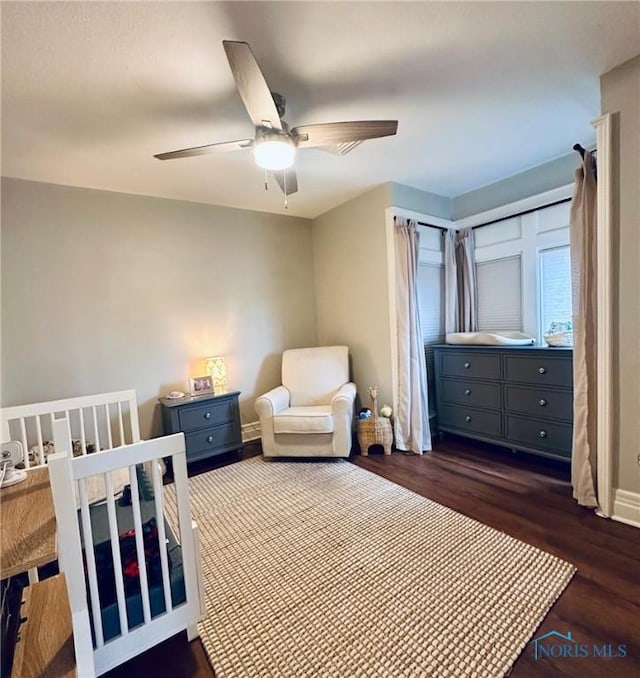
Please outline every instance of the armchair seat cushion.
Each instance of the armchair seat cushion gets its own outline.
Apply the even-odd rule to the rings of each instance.
[[[331,405],[322,405],[320,406],[311,406],[289,407],[273,417],[273,429],[275,434],[288,433],[311,434],[324,433],[334,433],[334,419],[332,413]]]

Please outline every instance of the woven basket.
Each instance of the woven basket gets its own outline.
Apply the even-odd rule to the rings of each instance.
[[[550,346],[554,347],[567,346],[573,346],[573,331],[565,331],[567,332],[562,332],[546,334],[543,336],[545,342]]]
[[[371,419],[366,419],[358,420],[357,425],[357,436],[362,456],[367,456],[369,447],[373,445],[379,445],[383,446],[385,455],[390,455],[393,442],[393,434],[390,420],[389,419],[378,416],[377,399],[377,390],[374,386],[370,391],[370,395],[372,402],[372,415]]]

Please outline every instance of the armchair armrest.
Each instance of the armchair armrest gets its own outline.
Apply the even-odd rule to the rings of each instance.
[[[331,409],[334,414],[348,414],[352,409],[356,393],[356,387],[353,382],[349,382],[340,387],[340,388],[333,397],[331,401]]]
[[[282,411],[289,407],[290,399],[289,391],[283,386],[278,386],[265,394],[257,398],[255,405],[255,409],[260,418],[267,418],[272,417]]]

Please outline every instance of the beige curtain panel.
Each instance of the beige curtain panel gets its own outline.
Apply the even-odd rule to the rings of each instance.
[[[425,353],[418,298],[417,274],[418,270],[419,237],[416,221],[395,217],[396,286],[397,334],[398,383],[397,406],[394,421],[395,442],[398,449],[420,454],[431,449]]]
[[[474,253],[475,245],[473,231],[470,227],[458,231],[450,230],[446,232],[445,237],[444,259],[445,265],[445,333],[458,332],[478,331],[477,297],[477,283]]]
[[[580,505],[587,507],[598,507],[595,480],[597,476],[596,420],[596,245],[597,185],[594,160],[589,152],[585,151],[582,160],[582,165],[575,173],[575,187],[571,207],[570,222],[573,334],[574,341],[573,356],[574,421],[572,455],[572,477],[573,495]]]

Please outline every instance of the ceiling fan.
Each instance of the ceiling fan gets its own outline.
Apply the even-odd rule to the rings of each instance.
[[[286,102],[283,96],[270,90],[248,43],[236,41],[222,41],[240,96],[255,127],[255,138],[251,138],[212,144],[157,154],[156,158],[163,160],[194,156],[211,153],[234,151],[252,148],[258,167],[275,172],[275,177],[286,198],[298,190],[296,173],[292,166],[298,148],[316,148],[343,155],[349,152],[365,140],[396,135],[398,122],[394,120],[356,121],[303,125],[290,129],[284,118]]]

